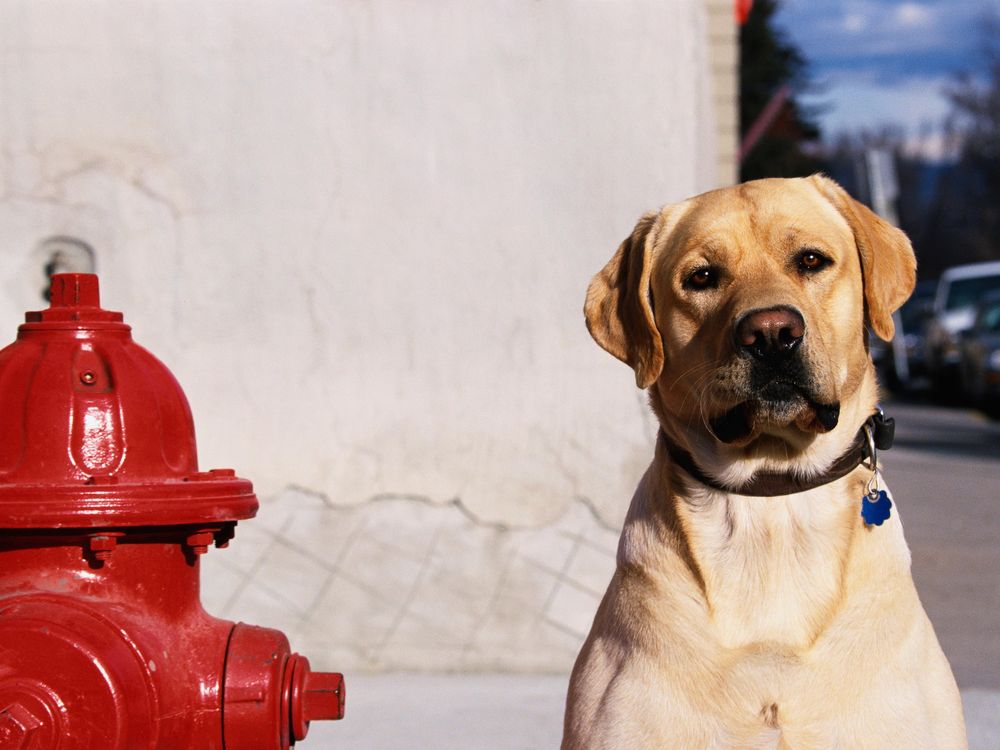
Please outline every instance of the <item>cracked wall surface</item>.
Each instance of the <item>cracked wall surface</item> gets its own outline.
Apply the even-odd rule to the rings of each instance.
[[[612,534],[651,455],[655,427],[631,372],[590,341],[581,313],[585,288],[642,212],[711,187],[719,179],[717,138],[710,93],[719,73],[709,62],[710,19],[703,0],[633,0],[613,3],[366,0],[216,3],[111,0],[99,4],[0,2],[0,319],[12,339],[23,311],[42,307],[46,239],[75,237],[93,249],[106,307],[124,311],[138,341],[167,363],[185,389],[194,412],[202,468],[233,467],[265,498],[261,519],[242,524],[232,549],[206,561],[212,606],[222,615],[281,625],[292,635],[368,666],[564,667],[607,580]],[[316,524],[305,548],[294,547],[298,527]]]
[[[357,506],[335,506],[319,495],[291,489],[264,503],[257,519],[241,523],[229,548],[203,556],[203,600],[211,614],[281,628],[296,646],[325,668],[565,671],[570,668],[613,570],[618,532],[602,522],[586,501],[573,501],[553,522],[542,527],[515,527],[480,521],[457,501],[439,506],[419,497],[379,496]]]

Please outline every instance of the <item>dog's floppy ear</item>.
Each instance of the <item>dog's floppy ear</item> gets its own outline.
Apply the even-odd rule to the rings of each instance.
[[[623,241],[610,261],[593,279],[588,288],[584,309],[588,330],[600,346],[635,370],[637,387],[648,388],[656,381],[663,367],[664,357],[661,337],[656,325],[651,302],[650,281],[653,242],[656,234],[654,230],[659,214],[650,212],[640,219],[630,236]]]
[[[813,179],[822,194],[831,201],[851,227],[860,256],[868,321],[875,334],[885,341],[891,340],[895,331],[892,315],[906,300],[914,289],[916,278],[916,261],[910,241],[904,233],[881,218],[868,208],[852,198],[834,181],[821,175],[815,175]]]

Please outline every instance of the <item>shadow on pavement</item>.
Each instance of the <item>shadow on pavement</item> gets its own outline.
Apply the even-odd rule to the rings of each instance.
[[[906,418],[897,420],[894,447],[955,457],[1000,460],[1000,423],[992,421],[978,411],[962,406],[943,405],[919,396],[894,395],[885,402],[886,416],[893,416],[893,405],[902,405],[906,407]]]

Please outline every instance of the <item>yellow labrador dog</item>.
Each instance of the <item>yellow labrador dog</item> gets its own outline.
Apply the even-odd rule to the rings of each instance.
[[[632,367],[662,426],[654,457],[634,496],[620,540],[617,568],[571,676],[562,749],[751,750],[957,750],[967,747],[960,699],[954,678],[915,590],[902,528],[874,473],[877,389],[865,328],[887,341],[894,333],[892,314],[913,290],[916,263],[907,237],[848,196],[836,183],[822,176],[757,181],[705,194],[644,216],[589,287],[584,311],[591,334],[603,348]]]

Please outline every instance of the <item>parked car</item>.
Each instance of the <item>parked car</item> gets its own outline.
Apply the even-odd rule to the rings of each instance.
[[[1000,415],[1000,291],[989,293],[983,297],[976,309],[976,315],[972,327],[963,334],[961,344],[961,371],[963,388],[974,402],[992,415]]]
[[[892,389],[911,389],[926,376],[926,348],[925,344],[927,324],[932,314],[933,303],[938,281],[922,281],[917,284],[912,295],[894,316],[896,331],[889,348],[892,356],[886,356],[884,362],[884,372],[888,383]]]
[[[944,393],[950,391],[959,383],[960,350],[959,346],[961,333],[971,328],[975,319],[975,306],[984,295],[993,290],[1000,290],[1000,261],[954,266],[946,270],[941,277],[934,300],[932,314],[927,326],[926,343],[926,367],[932,384],[937,391]]]

